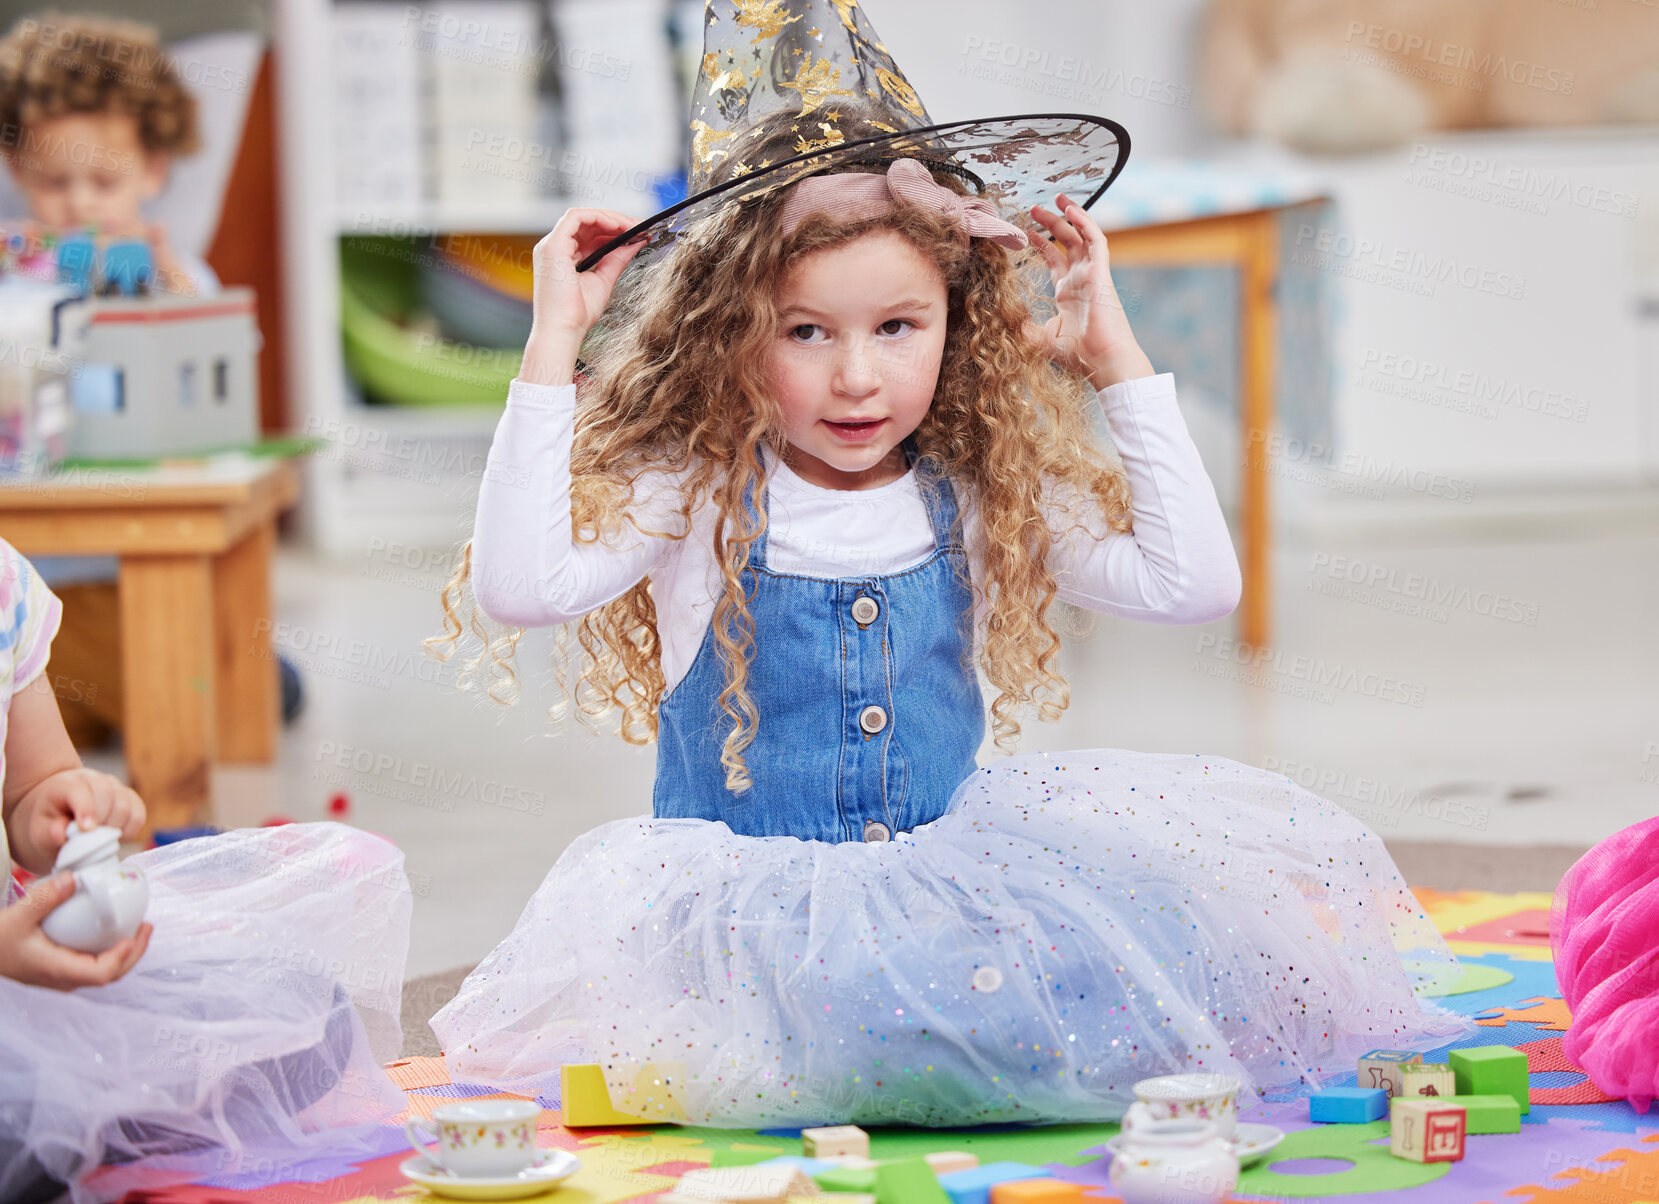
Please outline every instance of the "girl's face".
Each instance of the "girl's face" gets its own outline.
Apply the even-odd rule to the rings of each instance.
[[[946,334],[947,286],[935,263],[895,231],[882,230],[798,260],[778,299],[779,321],[767,370],[770,388],[782,411],[788,445],[784,461],[805,480],[826,489],[870,489],[901,477],[906,470],[900,444],[923,421],[936,388]]]

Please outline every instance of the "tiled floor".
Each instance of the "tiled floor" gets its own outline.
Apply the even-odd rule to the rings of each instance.
[[[1240,665],[1231,650],[1232,623],[1174,629],[1098,618],[1091,634],[1070,640],[1066,658],[1073,703],[1060,725],[1030,724],[1024,750],[1109,746],[1218,754],[1283,771],[1355,810],[1386,839],[1492,845],[1586,845],[1659,809],[1659,534],[1643,533],[1473,546],[1286,547],[1278,554],[1279,642],[1264,665]],[[607,819],[648,811],[655,750],[548,726],[547,632],[530,634],[518,660],[533,672],[523,701],[509,709],[454,689],[452,668],[424,659],[419,640],[438,629],[442,558],[405,565],[372,553],[358,563],[326,562],[286,550],[279,563],[277,644],[302,667],[308,698],[304,714],[286,734],[275,770],[220,771],[215,787],[219,823],[325,818],[330,796],[345,794],[353,820],[403,847],[417,892],[410,976],[476,962],[508,929],[550,865],[573,835]],[[1358,559],[1362,577],[1393,573],[1372,595],[1343,597],[1349,565],[1332,575],[1335,555]],[[1414,614],[1414,573],[1434,582],[1444,613]],[[1505,599],[1495,617],[1488,591]]]

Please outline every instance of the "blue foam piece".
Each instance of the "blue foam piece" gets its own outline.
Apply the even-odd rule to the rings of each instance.
[[[938,1182],[954,1204],[989,1204],[991,1187],[999,1183],[1025,1179],[1046,1177],[1051,1173],[1047,1169],[1010,1161],[1003,1161],[957,1171],[938,1176]]]
[[[96,257],[96,249],[93,240],[82,235],[61,240],[56,247],[57,282],[71,286],[82,292],[91,291]]]
[[[212,825],[204,825],[167,829],[157,829],[152,832],[153,843],[157,848],[189,839],[220,834],[220,830]]]
[[[150,247],[142,241],[122,241],[109,244],[104,250],[103,271],[106,282],[112,284],[123,295],[131,296],[137,294],[141,285],[148,286],[155,273]]]
[[[1384,1118],[1388,1115],[1388,1094],[1383,1088],[1340,1087],[1326,1089],[1312,1095],[1309,1100],[1309,1118],[1316,1123],[1338,1123],[1361,1124]]]

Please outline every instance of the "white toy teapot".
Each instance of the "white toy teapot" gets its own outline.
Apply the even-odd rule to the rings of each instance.
[[[1224,1136],[1218,1121],[1183,1118],[1157,1120],[1145,1104],[1137,1101],[1125,1114],[1120,1138],[1109,1170],[1110,1182],[1126,1204],[1214,1204],[1225,1199],[1236,1186],[1239,1174],[1239,1163],[1232,1144]]]
[[[72,826],[56,860],[54,872],[73,872],[76,883],[75,893],[43,918],[41,928],[51,940],[66,947],[93,954],[101,953],[134,933],[141,924],[150,898],[147,880],[140,869],[125,867],[117,859],[120,830],[107,826],[84,830]]]

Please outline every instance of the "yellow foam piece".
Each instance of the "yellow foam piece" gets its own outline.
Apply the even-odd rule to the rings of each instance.
[[[684,1063],[651,1063],[625,1064],[604,1068],[604,1078],[612,1107],[628,1115],[644,1118],[647,1123],[683,1123],[688,1118],[681,1094],[681,1085],[685,1080]]]
[[[612,1105],[603,1068],[596,1064],[566,1064],[561,1067],[561,1098],[563,1123],[567,1126],[582,1127],[601,1127],[619,1125],[640,1125],[658,1123],[651,1119],[618,1111]]]

